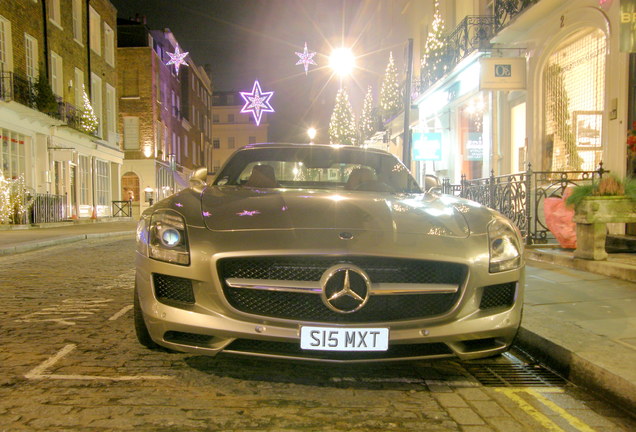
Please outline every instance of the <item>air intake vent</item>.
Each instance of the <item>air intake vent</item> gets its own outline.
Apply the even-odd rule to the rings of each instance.
[[[162,302],[168,301],[191,304],[195,304],[195,299],[191,280],[172,276],[154,273],[153,276],[155,295],[158,300]]]
[[[503,306],[508,307],[513,305],[515,299],[516,289],[516,282],[512,282],[510,283],[494,285],[484,287],[480,307],[482,309],[494,308]]]

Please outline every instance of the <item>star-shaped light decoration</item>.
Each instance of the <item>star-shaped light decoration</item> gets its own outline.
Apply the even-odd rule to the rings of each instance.
[[[171,59],[165,65],[174,65],[176,74],[178,75],[180,65],[188,66],[184,58],[190,53],[188,52],[180,52],[179,46],[177,45],[174,53],[166,52]]]
[[[241,111],[241,113],[247,113],[251,112],[254,117],[257,126],[259,126],[263,112],[274,112],[274,110],[269,102],[274,93],[273,91],[267,92],[262,92],[259,82],[256,79],[251,93],[247,92],[240,92],[241,95],[246,102]]]
[[[304,52],[295,52],[299,59],[296,65],[304,65],[304,69],[307,76],[308,73],[308,68],[310,64],[317,65],[317,64],[313,59],[317,52],[309,52],[307,46],[306,41],[304,47]]]

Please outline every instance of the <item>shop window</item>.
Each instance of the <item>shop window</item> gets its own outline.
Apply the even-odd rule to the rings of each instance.
[[[577,170],[595,170],[602,158],[602,127],[604,104],[606,41],[604,33],[598,29],[581,33],[569,39],[567,43],[561,45],[551,56],[543,72],[544,82],[544,134],[542,146],[542,169],[554,171]]]

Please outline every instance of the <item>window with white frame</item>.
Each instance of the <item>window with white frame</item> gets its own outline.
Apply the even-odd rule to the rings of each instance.
[[[13,64],[12,59],[11,27],[11,22],[2,16],[0,14],[0,69],[7,71],[12,71]]]
[[[72,12],[73,32],[73,36],[74,40],[82,44],[82,35],[83,37],[82,30],[82,0],[72,0]]]
[[[0,144],[2,148],[0,152],[0,172],[2,172],[6,178],[16,178],[25,173],[25,157],[26,137],[23,135],[7,129],[0,128]]]
[[[104,23],[104,57],[106,62],[111,66],[115,66],[115,49],[114,32],[108,24]]]
[[[62,97],[63,95],[63,63],[62,58],[55,52],[51,50],[51,63],[50,67],[51,81],[51,87],[55,95]]]
[[[112,86],[110,84],[106,84],[106,139],[110,142],[114,142],[116,139],[116,89]]]
[[[102,87],[102,79],[92,72],[91,77],[91,102],[93,109],[94,113],[98,120],[98,127],[95,133],[98,137],[103,137],[103,110]]]
[[[79,155],[79,171],[78,175],[79,179],[79,205],[91,205],[90,201],[91,169],[90,157],[81,155]]]
[[[96,54],[101,55],[101,26],[100,28],[101,19],[100,15],[91,7],[89,5],[89,23],[90,47]]]
[[[109,164],[107,161],[95,160],[95,179],[96,205],[98,206],[101,216],[108,215],[110,212],[111,205],[110,180],[110,175]]]
[[[188,137],[189,136],[186,136],[188,135],[184,136],[184,155],[186,158],[189,157]]]
[[[60,4],[60,0],[48,0],[47,4],[48,6],[49,20],[54,23],[61,28],[61,17]]]
[[[37,81],[38,77],[38,40],[25,32],[25,50],[26,70],[26,74],[29,81],[33,83]]]

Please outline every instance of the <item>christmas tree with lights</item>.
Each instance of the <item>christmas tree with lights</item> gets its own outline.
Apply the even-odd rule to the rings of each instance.
[[[422,74],[421,78],[424,83],[428,85],[432,84],[442,77],[447,71],[447,66],[443,63],[443,59],[445,52],[445,46],[443,34],[444,32],[444,23],[439,8],[439,1],[436,0],[434,6],[435,10],[432,24],[432,28],[427,37],[421,62],[422,70]]]
[[[361,141],[363,142],[367,139],[371,137],[376,131],[376,124],[373,107],[373,99],[372,86],[369,86],[363,102],[363,106],[359,122],[360,132]]]
[[[352,107],[350,103],[347,91],[341,88],[337,93],[335,105],[330,119],[329,130],[330,141],[332,144],[355,145],[356,139],[356,135],[355,118]]]
[[[87,133],[92,134],[97,130],[99,123],[84,87],[82,88],[83,98],[83,105],[80,111],[80,116],[79,118],[80,122],[79,126],[81,130]]]
[[[384,120],[388,120],[402,108],[402,96],[400,90],[400,85],[398,79],[398,72],[391,51],[380,91],[380,107]]]

